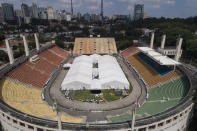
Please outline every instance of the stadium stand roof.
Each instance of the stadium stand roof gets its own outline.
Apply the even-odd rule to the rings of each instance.
[[[73,50],[73,54],[79,54],[77,55],[86,54],[117,54],[117,50],[116,43],[114,38],[76,38],[75,41],[74,49]]]
[[[173,65],[180,65],[181,63],[174,60],[162,54],[157,52],[153,49],[148,47],[138,47],[138,49],[148,56],[150,57],[161,65],[170,65],[168,66]]]
[[[111,89],[129,89],[129,83],[118,63],[116,59],[114,57],[107,55],[102,56],[95,54],[90,56],[83,55],[76,58],[75,59],[71,67],[61,85],[62,89],[65,90],[80,90],[85,89],[92,90]]]

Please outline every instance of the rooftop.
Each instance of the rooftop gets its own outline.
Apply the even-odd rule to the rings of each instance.
[[[86,54],[117,54],[117,52],[116,43],[114,38],[76,38],[75,41],[75,43],[73,51],[74,54],[79,54],[77,55]]]
[[[148,47],[138,47],[138,49],[148,56],[150,57],[161,65],[170,65],[168,66],[173,65],[180,65],[181,63],[174,60],[162,54],[157,52],[153,49]]]

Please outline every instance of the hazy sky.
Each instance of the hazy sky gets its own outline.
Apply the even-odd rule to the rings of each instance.
[[[196,16],[197,14],[197,0],[103,0],[104,2],[104,14],[110,16],[108,15],[117,14],[129,14],[133,15],[133,11],[134,5],[139,3],[145,5],[145,11],[149,16],[158,17],[164,16],[165,17],[183,17]],[[32,2],[36,2],[38,6],[43,7],[51,6],[55,9],[65,9],[70,12],[70,0],[0,0],[1,4],[3,2],[7,2],[15,4],[15,8],[19,8],[21,3],[23,2],[29,4],[30,6]],[[89,13],[100,13],[100,0],[73,0],[74,12],[74,13],[79,12],[84,13],[88,12]]]

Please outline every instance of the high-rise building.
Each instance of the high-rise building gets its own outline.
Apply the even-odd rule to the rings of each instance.
[[[23,15],[21,10],[17,9],[16,11],[15,9],[15,13],[17,18],[17,22],[19,26],[24,23],[23,19]]]
[[[0,6],[0,23],[4,22],[4,17],[3,10]]]
[[[71,21],[72,17],[73,16],[69,13],[67,13],[66,16],[66,21]]]
[[[23,14],[21,10],[17,9],[15,11],[16,16],[19,17],[23,17]]]
[[[21,10],[23,15],[24,21],[27,25],[28,24],[31,22],[31,10],[27,4],[22,3],[21,6]]]
[[[91,14],[91,20],[94,21],[100,21],[102,19],[100,15],[98,14]]]
[[[54,12],[52,7],[48,7],[47,10],[48,18],[49,20],[54,19]]]
[[[85,15],[83,16],[86,21],[90,21],[91,17],[90,14],[86,13],[87,14],[83,14]]]
[[[15,19],[14,12],[14,8],[12,4],[6,3],[2,3],[2,5],[1,3],[2,7],[4,18],[6,21],[9,20],[14,20]]]
[[[71,14],[73,17],[73,5],[72,0],[71,1]]]
[[[38,18],[38,13],[39,13],[37,5],[34,3],[32,3],[32,8],[31,6],[32,10],[32,17],[34,18]]]
[[[21,8],[23,16],[24,17],[30,17],[30,10],[27,4],[22,3]]]
[[[42,7],[40,8],[39,9],[39,13],[38,14],[40,19],[47,19],[48,16],[47,9]]]
[[[104,16],[103,11],[103,0],[101,0],[101,14],[100,14],[102,21],[103,19],[103,14]]]
[[[142,4],[136,4],[134,8],[134,20],[136,20],[143,19],[144,15],[144,5]]]
[[[81,19],[81,13],[79,11],[77,14],[77,18],[80,19]]]

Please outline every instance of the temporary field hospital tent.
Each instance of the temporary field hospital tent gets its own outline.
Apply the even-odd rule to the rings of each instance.
[[[63,91],[64,90],[84,90],[82,89],[91,90],[114,89],[129,89],[129,83],[115,57],[114,57],[107,55],[102,56],[96,54],[89,56],[83,55],[78,57],[74,60],[72,65],[61,85]],[[98,65],[98,67],[94,67],[94,63]]]

